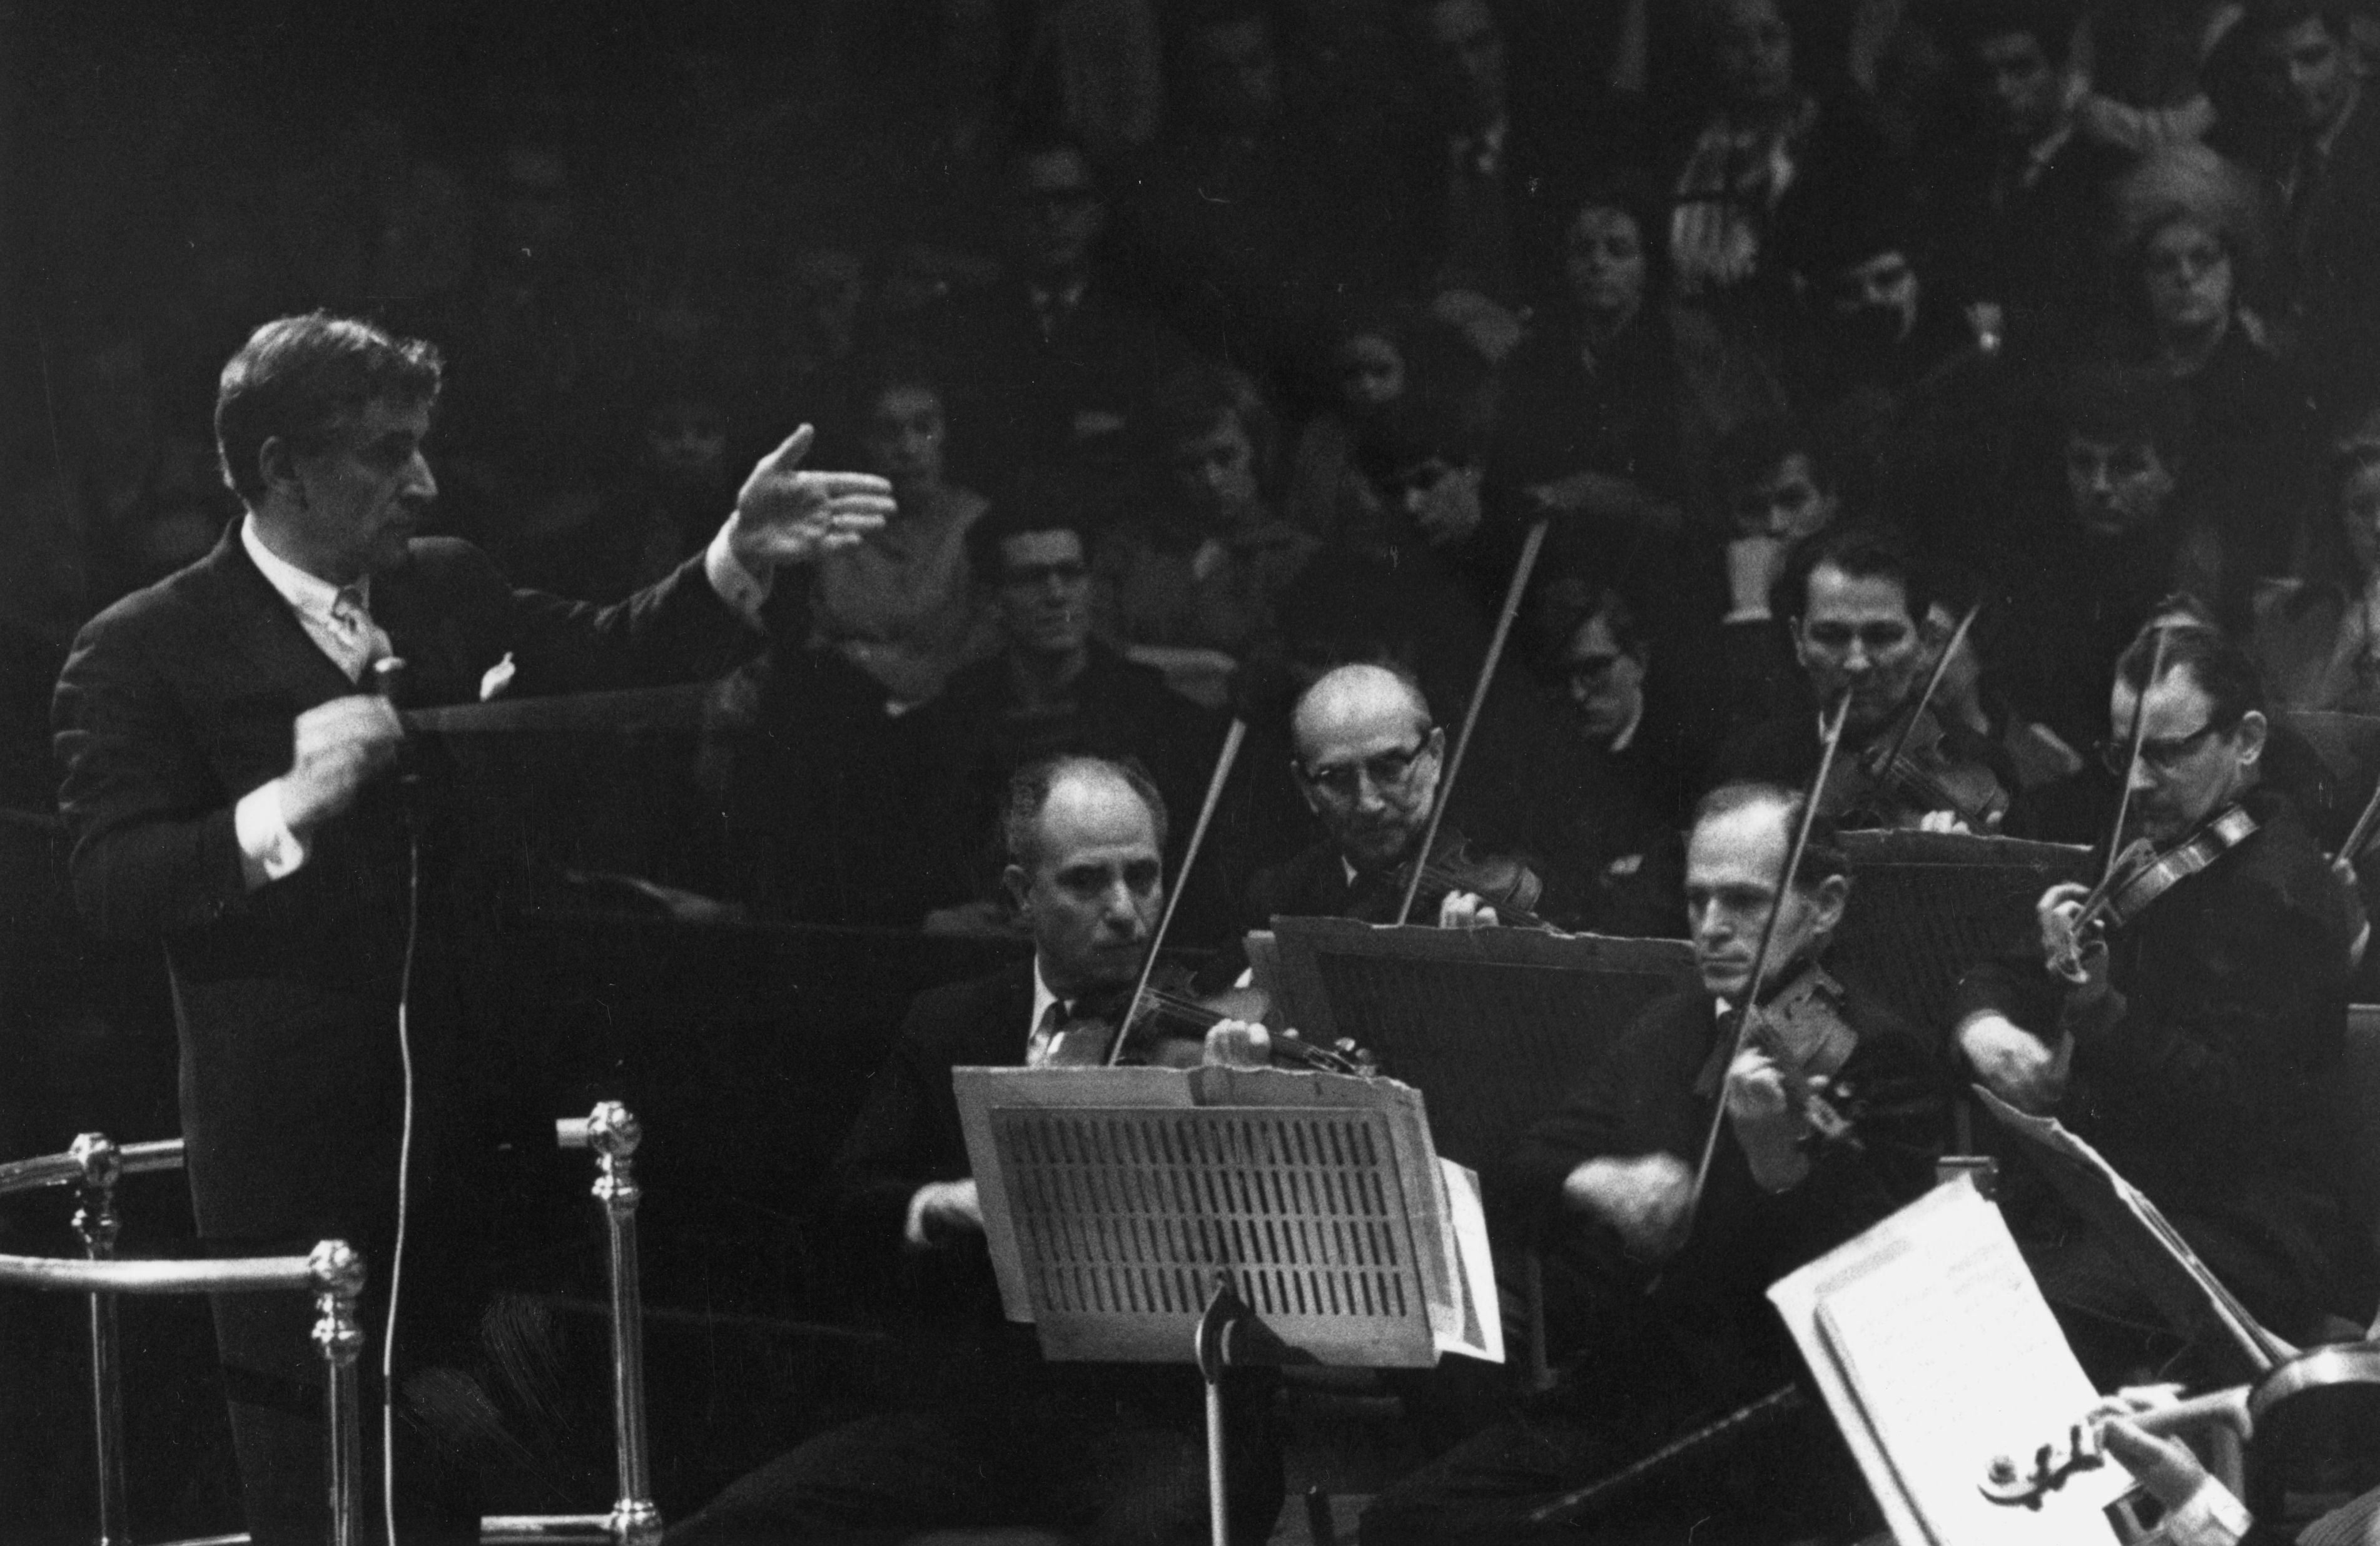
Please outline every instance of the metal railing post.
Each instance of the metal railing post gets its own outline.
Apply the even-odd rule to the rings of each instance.
[[[113,1295],[94,1290],[89,1297],[89,1334],[98,1500],[100,1546],[128,1546],[129,1531],[120,1367],[120,1344],[116,1309]],[[115,1144],[102,1133],[79,1134],[67,1153],[81,1170],[77,1185],[79,1205],[72,1222],[90,1261],[100,1262],[115,1258],[121,1225],[114,1191],[123,1173],[122,1158]]]
[[[357,1366],[366,1338],[356,1311],[367,1274],[360,1256],[344,1241],[331,1240],[318,1244],[307,1260],[319,1315],[311,1335],[326,1365],[326,1480],[333,1546],[362,1546],[362,1496],[361,1432]]]
[[[642,1132],[632,1114],[619,1102],[601,1102],[586,1117],[557,1120],[557,1141],[564,1147],[594,1149],[599,1169],[592,1194],[603,1204],[607,1227],[615,1440],[618,1497],[607,1527],[619,1546],[654,1546],[662,1537],[662,1517],[651,1499],[641,1344],[642,1319],[636,1216],[641,1192],[635,1177],[633,1157]]]

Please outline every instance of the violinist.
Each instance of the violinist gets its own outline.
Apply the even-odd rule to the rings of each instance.
[[[2097,921],[2084,920],[2082,888],[2055,887],[2039,900],[2039,940],[1965,975],[1954,1007],[1957,1044],[1980,1081],[2022,1108],[2057,1115],[2161,1208],[2216,1275],[2279,1336],[2301,1339],[2327,1308],[2343,1238],[2335,1179],[2344,1172],[2338,1109],[2350,920],[2345,894],[2290,802],[2265,774],[2268,732],[2260,682],[2245,653],[2210,627],[2152,630],[2119,658],[2109,705],[2114,739],[2102,751],[2131,791],[2111,849],[2137,849],[2117,867],[2112,907]],[[2109,1375],[2156,1347],[2155,1310],[2103,1244],[2047,1200],[2034,1202],[2013,1190],[2012,1223],[2086,1367]]]
[[[1799,1426],[1766,1436],[1759,1453],[1698,1469],[1699,1483],[1629,1494],[1597,1517],[1531,1523],[1538,1506],[1791,1380],[1798,1361],[1764,1291],[1775,1278],[1871,1225],[1928,1187],[1945,1107],[1940,1076],[1919,1034],[1870,996],[1828,975],[1823,961],[1852,884],[1830,822],[1814,820],[1798,871],[1783,885],[1804,797],[1780,786],[1737,783],[1706,796],[1689,839],[1685,894],[1699,987],[1650,1004],[1592,1077],[1488,1175],[1491,1224],[1507,1241],[1534,1237],[1546,1255],[1550,1312],[1574,1331],[1549,1350],[1570,1357],[1556,1388],[1380,1495],[1362,1522],[1365,1544],[1614,1539],[1846,1539],[1864,1493],[1812,1407]],[[1779,911],[1759,994],[1770,1025],[1735,1056],[1738,1006],[1750,988],[1770,911]],[[1700,1202],[1691,1202],[1706,1131],[1718,1108],[1726,1113]]]
[[[1293,773],[1301,794],[1324,828],[1324,839],[1282,864],[1259,871],[1250,883],[1250,915],[1259,928],[1273,915],[1341,916],[1376,923],[1395,922],[1439,795],[1448,743],[1416,682],[1389,666],[1353,663],[1327,671],[1299,696],[1292,712]],[[1503,923],[1499,911],[1525,912],[1540,898],[1541,883],[1525,864],[1475,855],[1451,827],[1443,825],[1410,916],[1415,922],[1468,927]]]
[[[850,1272],[892,1258],[902,1320],[894,1409],[816,1436],[740,1480],[670,1536],[674,1543],[858,1541],[970,1528],[1056,1530],[1079,1542],[1198,1543],[1208,1540],[1200,1383],[1192,1367],[1046,1363],[1031,1328],[1003,1321],[951,1080],[954,1066],[1041,1065],[1079,1031],[1087,1007],[1131,992],[1163,909],[1165,805],[1135,767],[1089,757],[1060,757],[1026,767],[1012,781],[1004,825],[1010,862],[1003,877],[1033,935],[1033,960],[919,996],[835,1163],[830,1183],[834,1215],[851,1235]],[[1233,1538],[1261,1540],[1282,1498],[1281,1463],[1265,1389],[1239,1380],[1226,1386]]]
[[[1960,715],[1941,712],[1926,691],[1942,678],[1933,670],[1948,643],[1931,625],[1936,598],[1912,552],[1898,535],[1874,525],[1832,527],[1794,549],[1779,585],[1779,604],[1788,615],[1794,650],[1815,703],[1828,704],[1848,694],[1850,708],[1840,758],[1820,803],[1843,827],[1915,827],[1993,831],[2004,817],[2017,779],[2003,750]],[[1818,715],[1797,709],[1739,732],[1721,747],[1714,765],[1713,780],[1760,779],[1799,787],[1815,771],[1819,758]]]

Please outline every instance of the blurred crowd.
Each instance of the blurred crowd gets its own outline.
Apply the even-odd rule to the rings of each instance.
[[[1381,659],[1417,678],[1441,727],[1459,723],[1530,525],[1550,523],[1452,804],[1473,840],[1590,880],[1682,819],[1730,747],[1771,722],[1815,715],[1807,545],[1854,527],[1908,550],[1914,643],[1851,639],[1844,671],[1918,674],[1979,601],[1936,703],[2015,789],[2004,831],[2092,841],[2113,661],[2177,592],[2252,649],[2277,709],[2380,709],[2380,13],[2346,0],[820,0],[774,22],[695,26],[577,69],[535,45],[342,91],[336,68],[277,93],[267,54],[194,38],[125,43],[20,128],[38,397],[14,422],[0,506],[6,804],[51,810],[46,693],[76,628],[103,606],[207,551],[236,511],[212,457],[212,373],[258,321],[322,306],[436,341],[451,367],[432,443],[439,527],[486,547],[517,583],[611,600],[668,573],[714,531],[753,455],[803,421],[821,430],[813,463],[884,474],[901,508],[884,532],[771,598],[771,645],[718,698],[695,767],[665,800],[645,868],[768,918],[968,931],[1002,928],[993,815],[1014,768],[1062,749],[1138,757],[1187,828],[1232,716],[1251,731],[1186,903],[1191,937],[1229,934],[1247,876],[1305,844],[1314,820],[1286,772],[1288,694],[1334,661]],[[2329,779],[2311,755],[2300,780],[2320,821]]]

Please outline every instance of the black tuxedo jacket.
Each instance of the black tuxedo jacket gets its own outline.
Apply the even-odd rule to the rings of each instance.
[[[238,799],[290,767],[296,716],[358,689],[317,646],[245,551],[235,525],[207,558],[106,610],[80,632],[53,703],[75,896],[84,917],[108,936],[162,937],[172,971],[181,1043],[181,1108],[199,1227],[208,1238],[299,1242],[334,1232],[369,1241],[393,1208],[395,1129],[400,1090],[395,1017],[407,937],[408,817],[395,779],[377,779],[347,813],[318,828],[303,867],[250,893],[244,882],[232,811]],[[627,601],[601,610],[509,587],[485,555],[458,540],[417,539],[407,566],[373,577],[371,612],[407,664],[407,697],[423,705],[475,701],[481,675],[510,653],[517,668],[515,694],[616,687],[695,676],[730,665],[750,635],[708,586],[698,561]],[[438,939],[452,834],[468,816],[422,806],[423,917],[414,998],[425,1008],[448,992]],[[450,1028],[417,1009],[413,1023],[426,1088],[434,1089]]]

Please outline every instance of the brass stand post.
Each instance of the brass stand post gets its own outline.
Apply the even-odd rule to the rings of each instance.
[[[584,1119],[567,1118],[557,1121],[557,1141],[566,1148],[591,1148],[598,1155],[598,1177],[591,1190],[604,1208],[607,1229],[618,1499],[607,1524],[612,1539],[621,1546],[656,1546],[662,1534],[662,1519],[650,1495],[641,1341],[642,1314],[635,1215],[642,1194],[635,1177],[633,1157],[642,1132],[633,1115],[619,1102],[601,1102]]]
[[[100,1546],[128,1546],[129,1533],[120,1375],[120,1342],[114,1296],[94,1290],[89,1297],[91,1370],[97,1470]],[[90,1261],[113,1260],[121,1228],[114,1191],[124,1169],[116,1146],[102,1133],[83,1133],[77,1138],[67,1153],[81,1169],[78,1186],[79,1205],[72,1222]]]

